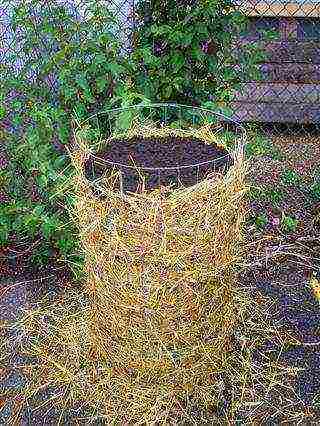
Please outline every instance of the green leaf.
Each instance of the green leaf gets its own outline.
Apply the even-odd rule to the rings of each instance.
[[[203,24],[199,24],[201,25],[197,25],[195,29],[197,33],[201,34],[207,37],[208,35],[208,30],[207,25]]]
[[[153,55],[150,47],[146,47],[144,48],[139,50],[139,54],[138,59],[140,55],[141,55],[146,65],[154,65],[158,63],[157,58]]]
[[[102,64],[106,64],[104,63],[108,62],[108,57],[107,59],[106,55],[102,54],[97,54],[94,58],[94,63],[98,65]]]
[[[79,87],[85,91],[89,88],[88,82],[85,75],[81,74],[80,74],[76,76],[75,80]]]
[[[123,72],[124,70],[124,68],[120,65],[119,64],[110,62],[106,65],[106,69],[110,71],[113,75],[117,75]]]
[[[47,240],[53,237],[55,233],[61,225],[60,221],[56,218],[46,218],[41,225],[41,230],[43,235]]]
[[[109,80],[104,77],[97,77],[96,80],[96,85],[98,93],[99,93],[103,92]]]
[[[9,235],[9,226],[7,225],[1,225],[0,230],[0,246],[2,245],[6,245],[8,243]]]
[[[180,53],[175,53],[177,54],[174,54],[171,60],[171,62],[175,67],[175,71],[178,71],[184,66],[185,62],[184,56]]]
[[[21,109],[23,105],[21,101],[16,100],[12,102],[12,108],[15,110],[19,110]]]
[[[58,134],[60,141],[62,144],[66,144],[69,142],[70,132],[69,126],[68,123],[66,125],[62,125],[58,127]]]
[[[74,108],[74,111],[76,115],[79,119],[81,119],[85,117],[87,113],[87,109],[85,105],[82,103],[78,102],[78,104],[77,102]]]
[[[23,121],[23,117],[20,115],[15,115],[12,120],[12,124],[15,126],[19,126],[21,125]]]
[[[83,92],[83,99],[87,102],[93,104],[97,101],[96,100],[95,98],[91,93],[90,89],[89,88]]]
[[[296,218],[289,216],[283,215],[282,222],[283,223],[281,223],[284,230],[284,231],[289,232],[294,232],[297,228],[299,222]]]
[[[65,98],[66,100],[70,100],[74,98],[75,97],[77,93],[77,89],[73,87],[74,86],[68,84],[61,87],[60,88],[62,94]]]
[[[57,247],[58,247],[63,255],[68,255],[69,252],[72,251],[72,250],[76,244],[73,240],[72,237],[73,236],[63,236],[59,238],[56,243]]]
[[[153,25],[152,25],[150,29],[151,29],[151,33],[155,35],[156,36],[163,35],[171,32],[172,30],[171,26],[167,25],[159,25],[155,24]]]
[[[0,120],[6,117],[6,108],[4,106],[0,105]]]
[[[169,99],[171,97],[172,93],[172,86],[168,84],[169,85],[164,86],[163,89],[163,96],[167,99]]]
[[[120,113],[118,117],[116,126],[118,130],[123,131],[124,131],[128,130],[131,126],[133,117],[134,117],[134,113],[133,111],[129,109],[130,110],[126,110]]]
[[[24,226],[24,230],[33,236],[34,236],[38,227],[40,223],[40,220],[38,216],[33,214],[29,214],[25,216],[24,215],[23,222]]]
[[[267,225],[269,221],[268,218],[265,213],[261,213],[255,217],[255,223],[257,228],[259,229],[263,229]]]
[[[44,174],[42,174],[38,176],[37,175],[35,179],[37,183],[40,187],[45,188],[48,186],[48,177]]]
[[[35,216],[41,217],[42,215],[45,211],[45,206],[41,205],[37,205],[34,209],[33,211]]]

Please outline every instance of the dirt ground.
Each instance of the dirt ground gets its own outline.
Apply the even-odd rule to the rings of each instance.
[[[275,206],[270,207],[268,201],[251,200],[249,213],[253,215],[265,210],[271,218],[270,222],[263,230],[259,230],[249,221],[247,228],[247,254],[246,265],[239,273],[239,285],[244,288],[257,299],[267,301],[269,319],[278,331],[278,340],[273,339],[252,353],[253,361],[258,364],[266,361],[277,362],[285,368],[291,368],[291,376],[292,388],[284,389],[283,384],[278,393],[272,392],[262,401],[258,401],[255,408],[239,413],[238,420],[234,424],[252,424],[259,425],[284,424],[319,425],[320,418],[320,306],[309,285],[312,273],[320,271],[320,252],[319,231],[314,224],[314,209],[298,187],[287,187],[287,196]],[[290,138],[274,138],[273,142],[279,147],[284,157],[280,160],[276,160],[267,155],[251,159],[248,179],[252,185],[280,188],[279,177],[286,167],[297,171],[304,177],[306,182],[311,182],[314,170],[319,165],[320,153],[320,145],[317,139],[304,141]],[[29,276],[17,276],[9,279],[3,276],[0,281],[0,323],[17,320],[24,309],[34,306],[34,302],[46,294],[54,300],[65,287],[68,280],[63,274],[57,275],[55,269],[42,272],[46,279]],[[0,358],[0,425],[6,425],[9,417],[19,404],[19,391],[25,382],[24,369],[27,360],[15,352],[13,348],[6,348],[4,344],[0,352],[10,351],[9,356]],[[36,414],[26,410],[19,424],[23,425],[46,424],[57,424],[52,412],[44,424],[43,410]],[[299,225],[293,233],[286,234],[280,228],[278,219],[281,211],[295,215],[299,221]],[[17,329],[8,331],[15,339],[19,338]]]
[[[293,393],[287,392],[288,403],[287,410],[281,408],[285,404],[279,404],[278,415],[274,417],[276,409],[269,407],[264,415],[265,422],[269,417],[276,423],[290,421],[289,408],[293,403],[295,407],[291,415],[292,424],[320,424],[320,305],[309,284],[314,273],[319,275],[320,267],[320,249],[319,230],[314,221],[317,205],[312,204],[300,187],[294,185],[283,188],[280,177],[284,170],[292,169],[301,175],[306,186],[312,184],[315,170],[320,166],[320,138],[315,138],[289,137],[273,137],[272,142],[280,151],[282,159],[274,159],[269,156],[257,157],[252,160],[248,178],[251,184],[261,187],[286,190],[286,197],[278,202],[276,208],[267,200],[250,200],[250,214],[265,212],[271,219],[263,230],[258,230],[252,224],[247,227],[248,248],[248,265],[239,275],[240,282],[258,297],[267,297],[270,302],[268,307],[272,323],[278,328],[285,344],[277,346],[274,342],[270,342],[254,354],[255,359],[260,360],[267,357],[293,369]],[[287,234],[280,228],[280,212],[293,215],[298,219],[298,225],[294,232]]]

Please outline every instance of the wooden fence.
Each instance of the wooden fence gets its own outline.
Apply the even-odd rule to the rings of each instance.
[[[255,34],[261,23],[269,27],[275,25],[279,33],[278,40],[268,43],[261,43],[269,59],[260,65],[261,75],[261,81],[251,81],[243,82],[242,87],[235,97],[231,105],[234,111],[234,117],[242,121],[305,123],[320,123],[320,2],[283,2],[266,0],[264,1],[238,1],[236,6],[252,20],[252,30]],[[129,34],[134,24],[132,11],[138,0],[106,0],[120,19],[122,23],[123,37],[123,50],[131,48]],[[10,60],[10,44],[11,36],[8,26],[10,11],[13,5],[23,0],[14,0],[8,1],[0,0],[0,63]],[[85,13],[86,0],[55,0],[59,3],[72,6],[78,6],[78,11]],[[17,61],[17,67],[22,60],[21,56]]]
[[[252,21],[252,29],[258,28],[260,22],[276,27],[279,35],[278,40],[268,43],[261,43],[268,58],[266,62],[259,65],[262,76],[262,81],[250,82],[245,82],[232,103],[232,107],[235,111],[235,117],[242,121],[274,122],[285,123],[320,123],[320,7],[319,3],[254,1],[242,2],[239,7]]]

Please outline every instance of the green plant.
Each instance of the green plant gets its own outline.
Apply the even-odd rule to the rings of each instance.
[[[274,207],[278,207],[280,203],[284,200],[285,196],[285,192],[283,190],[279,189],[268,188],[256,187],[251,187],[249,192],[248,195],[250,200],[255,201],[260,201],[268,203],[270,202],[273,206]]]
[[[275,189],[269,188],[271,189],[266,189],[264,192],[264,196],[266,201],[270,201],[273,206],[274,207],[278,207],[284,199],[285,198],[285,194],[283,190],[279,189]]]
[[[13,8],[10,23],[13,36],[11,48],[19,53],[10,57],[8,62],[1,65],[0,89],[0,119],[10,120],[12,128],[6,135],[8,153],[10,157],[10,177],[1,174],[0,178],[9,192],[13,194],[15,201],[0,208],[0,244],[5,245],[18,238],[38,239],[42,242],[31,258],[37,263],[46,262],[52,251],[49,247],[57,247],[62,259],[73,264],[79,261],[78,244],[75,230],[65,209],[66,199],[65,191],[73,175],[65,147],[71,141],[73,121],[84,119],[98,110],[131,104],[146,98],[132,90],[128,76],[130,65],[126,58],[120,54],[119,25],[103,1],[86,1],[86,16],[80,19],[78,11],[50,0],[44,4],[39,0],[32,0],[24,4],[20,3]],[[23,59],[23,65],[19,70],[15,69],[16,59]],[[30,71],[34,72],[34,78],[30,78]]]
[[[279,149],[273,145],[271,141],[267,138],[254,132],[250,137],[249,141],[246,145],[245,150],[247,158],[259,156],[268,156],[275,160],[280,160],[282,157]]]
[[[257,228],[260,230],[264,228],[265,228],[269,221],[267,215],[265,213],[261,213],[254,217],[254,222]]]
[[[284,170],[281,176],[281,179],[284,185],[291,186],[295,186],[300,184],[302,179],[301,180],[301,176],[298,173],[291,169],[286,169],[288,170]]]
[[[11,128],[6,137],[11,162],[10,171],[12,179],[2,180],[15,200],[10,211],[3,210],[0,217],[2,225],[0,244],[7,244],[19,235],[40,240],[38,262],[44,261],[50,252],[49,246],[57,247],[62,258],[70,263],[79,259],[76,235],[64,206],[66,202],[65,191],[73,175],[65,149],[72,139],[72,126],[75,121],[82,120],[99,110],[152,101],[169,101],[223,108],[242,79],[257,73],[257,64],[264,56],[255,44],[244,45],[236,51],[231,49],[237,32],[245,28],[248,22],[247,18],[234,9],[230,1],[201,0],[190,7],[182,1],[151,2],[149,20],[144,8],[149,3],[141,1],[137,11],[143,22],[135,34],[135,50],[127,56],[121,53],[120,24],[111,13],[104,0],[86,0],[84,17],[79,8],[60,5],[55,1],[30,0],[13,6],[10,23],[13,36],[11,48],[17,52],[0,65],[0,120],[10,120]],[[117,126],[123,130],[131,124],[132,112],[126,111],[121,116]],[[16,61],[22,62],[20,69],[15,68]],[[102,122],[101,132],[107,130]],[[12,7],[11,1],[3,0]]]
[[[284,231],[289,233],[294,232],[295,232],[298,226],[299,222],[295,217],[283,214],[281,222],[281,226]]]
[[[235,50],[233,46],[240,32],[247,28],[249,22],[248,18],[238,11],[229,0],[216,1],[212,0],[188,1],[184,0],[148,1],[142,0],[137,4],[137,14],[141,24],[135,33],[135,49],[131,57],[133,61],[135,73],[134,80],[138,91],[142,91],[149,99],[157,101],[175,102],[191,105],[200,105],[229,114],[231,111],[226,107],[234,92],[243,80],[260,77],[257,64],[265,59],[265,54],[259,47],[259,43],[244,43]]]

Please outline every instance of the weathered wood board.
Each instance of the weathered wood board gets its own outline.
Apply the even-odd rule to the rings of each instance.
[[[316,41],[305,41],[293,40],[291,41],[287,41],[271,42],[263,44],[262,43],[262,47],[265,51],[267,55],[267,62],[283,63],[287,62],[291,63],[296,62],[307,63],[320,64],[320,43]]]
[[[286,104],[289,103],[301,103],[320,104],[320,84],[296,84],[290,83],[286,84],[280,83],[247,83],[242,85],[241,89],[236,96],[237,101],[242,101],[249,100],[252,102],[277,103],[281,102]]]
[[[259,68],[262,75],[262,80],[268,82],[276,82],[285,84],[290,83],[307,83],[320,84],[320,64],[298,63],[266,63],[260,65]]]
[[[252,102],[247,100],[243,102],[231,102],[230,106],[234,111],[233,118],[242,121],[247,121],[283,123],[320,123],[320,105],[312,105],[299,102],[292,104],[282,102],[276,103]]]
[[[236,2],[237,8],[239,9],[248,16],[252,16],[287,17],[320,17],[320,3],[313,1],[293,1],[289,2],[276,0],[274,1],[245,0],[241,0]]]
[[[277,41],[261,43],[261,47],[265,50],[267,58],[259,67],[261,74],[261,81],[249,82],[243,84],[231,106],[235,111],[235,117],[245,121],[280,122],[308,123],[319,122],[320,112],[320,40],[301,40],[298,31],[298,24],[297,17],[319,17],[320,24],[320,3],[294,3],[250,1],[246,2],[239,1],[237,5],[245,5],[247,15],[253,17],[278,17],[280,32]],[[249,39],[240,38],[239,43],[249,43]]]

